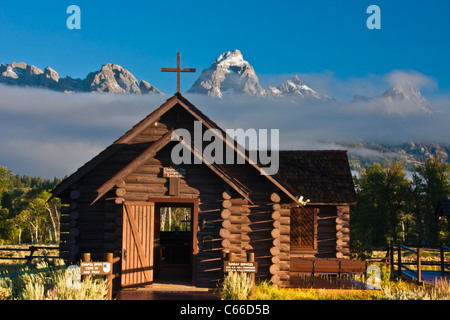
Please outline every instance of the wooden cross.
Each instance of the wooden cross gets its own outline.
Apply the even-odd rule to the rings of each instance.
[[[180,53],[177,53],[177,68],[161,68],[161,71],[164,72],[177,72],[177,92],[180,93],[180,72],[196,72],[196,69],[194,68],[181,68],[180,65]]]

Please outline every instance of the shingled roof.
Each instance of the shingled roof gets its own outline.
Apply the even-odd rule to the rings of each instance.
[[[342,150],[323,150],[319,151],[280,151],[279,155],[280,159],[280,164],[278,177],[283,180],[312,203],[321,204],[347,204],[356,203],[356,196],[353,181],[348,162],[347,152]]]

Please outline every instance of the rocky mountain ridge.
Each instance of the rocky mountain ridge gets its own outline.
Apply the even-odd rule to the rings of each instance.
[[[221,98],[227,95],[240,95],[274,98],[287,98],[295,102],[328,102],[336,99],[318,92],[308,86],[296,75],[276,86],[269,85],[265,90],[261,85],[254,69],[238,49],[223,53],[213,62],[209,68],[203,70],[197,80],[187,92]],[[85,79],[73,78],[69,76],[60,78],[57,72],[48,66],[43,70],[23,62],[9,64],[0,64],[0,83],[12,85],[37,87],[69,93],[84,92],[117,93],[146,94],[164,94],[145,80],[138,81],[132,73],[119,65],[110,63],[103,65],[99,71],[89,73]],[[354,95],[352,103],[365,103],[364,107],[370,107],[387,114],[396,114],[408,112],[428,114],[434,113],[434,108],[421,94],[417,88],[409,85],[393,86],[380,95],[368,98],[360,95]]]
[[[188,91],[190,93],[196,93],[221,98],[225,95],[232,94],[243,94],[253,96],[286,97],[294,97],[309,100],[330,100],[331,98],[323,94],[318,93],[303,83],[297,75],[277,86],[269,86],[265,90],[261,85],[253,67],[244,58],[242,54],[239,50],[224,52],[213,62],[209,68],[203,70],[200,76]]]
[[[13,63],[5,65],[0,65],[0,83],[22,86],[37,87],[69,93],[82,92],[117,93],[150,94],[161,94],[162,92],[144,80],[139,81],[127,70],[118,65],[109,63],[103,65],[99,71],[89,73],[85,79],[75,79],[69,76],[64,78],[60,78],[58,73],[50,67],[46,67],[44,71],[32,65],[27,64],[23,62]]]

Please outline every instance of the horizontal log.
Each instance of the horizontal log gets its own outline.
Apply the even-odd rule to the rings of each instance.
[[[337,215],[340,216],[338,215],[349,214],[350,212],[350,207],[348,206],[337,206]]]
[[[286,273],[287,274],[280,274],[272,275],[271,280],[271,282],[275,285],[282,287],[287,286],[289,286],[290,276],[290,275]]]
[[[233,214],[235,214],[250,213],[250,208],[244,205],[232,205],[231,207],[227,208]]]
[[[231,212],[229,209],[223,209],[221,212],[221,218],[224,219],[228,219],[230,218],[232,213]]]
[[[349,256],[349,254],[345,254],[341,252],[337,252],[336,255],[336,257],[340,259],[344,258],[348,258]]]
[[[344,213],[346,214],[340,213],[338,211],[338,218],[343,219],[341,220],[349,221],[350,219],[350,214],[348,213]]]
[[[277,264],[272,264],[269,269],[269,272],[274,275],[275,274],[279,274],[280,271],[289,271],[290,265],[289,263],[283,263],[281,262]]]
[[[128,184],[126,188],[127,195],[128,194],[140,193],[161,192],[167,192],[168,188],[163,184]],[[185,191],[184,189],[180,188],[180,191]]]
[[[232,235],[231,234],[230,230],[222,228],[223,229],[220,229],[219,233],[220,237],[224,238],[228,238]]]
[[[342,225],[343,227],[347,227],[351,224],[350,223],[348,220],[344,220],[340,218],[336,218],[335,220],[337,225]]]
[[[229,239],[225,239],[221,241],[221,243],[222,247],[226,249],[230,247],[231,243]]]
[[[281,205],[278,203],[274,204],[273,204],[272,208],[274,212],[275,211],[280,210],[281,209]]]
[[[80,198],[81,197],[81,193],[80,190],[76,189],[75,190],[71,190],[70,193],[70,197],[72,200],[76,200]]]
[[[344,246],[348,245],[348,244],[350,240],[348,237],[346,238],[338,239],[336,242],[337,246]]]
[[[275,274],[274,276],[273,274],[270,280],[275,286],[278,286],[279,285],[281,281],[279,276]]]
[[[282,216],[284,217],[280,217],[279,221],[281,225],[285,225],[290,226],[290,221],[291,221],[290,217],[288,217]]]
[[[281,199],[281,198],[278,193],[275,192],[270,195],[270,200],[275,203],[279,203]]]
[[[341,232],[344,233],[349,233],[349,229],[350,228],[346,227],[343,226],[339,224],[337,225],[336,226],[336,230]]]
[[[232,207],[233,204],[232,204],[231,200],[224,200],[222,203],[223,208],[224,208],[228,209]]]
[[[228,200],[232,198],[232,192],[228,190],[224,191],[222,194],[222,198],[226,200]]]
[[[289,240],[287,241],[281,241],[281,238],[275,238],[277,239],[273,239],[272,244],[274,246],[281,248],[283,246],[289,246],[290,244]]]
[[[338,239],[340,239],[344,238],[349,237],[349,232],[345,232],[340,231],[336,232],[336,236],[334,236]]]
[[[271,216],[273,220],[277,220],[280,219],[281,216],[280,211],[274,211]]]
[[[229,200],[231,201],[231,203],[235,206],[248,205],[248,200],[243,198],[233,198]]]
[[[120,180],[116,182],[115,186],[118,188],[124,188],[126,185],[125,181],[122,179],[120,179]]]
[[[290,225],[279,225],[281,226],[277,229],[280,230],[280,234],[289,235],[290,235]]]
[[[222,226],[224,229],[228,229],[230,228],[232,224],[230,220],[228,219],[222,221]]]
[[[270,253],[272,256],[276,256],[280,253],[280,249],[277,247],[271,247],[270,249]]]
[[[69,251],[69,255],[74,256],[77,254],[78,254],[79,250],[79,247],[75,245],[71,245],[73,246],[70,246]]]
[[[273,229],[271,232],[271,236],[275,239],[280,237],[281,234],[280,229]]]
[[[115,193],[117,197],[121,197],[125,196],[126,192],[125,188],[117,188],[115,191]]]
[[[338,251],[336,252],[339,252],[345,255],[350,255],[350,249],[348,248],[341,248],[336,250]]]
[[[69,230],[69,234],[71,238],[75,238],[79,236],[80,232],[78,228],[72,228]]]
[[[125,201],[124,198],[120,197],[116,198],[115,197],[114,202],[117,204],[121,204]]]
[[[290,260],[290,256],[291,256],[289,252],[282,252],[280,251],[277,255],[272,257],[271,261],[274,263],[285,262],[289,262]]]

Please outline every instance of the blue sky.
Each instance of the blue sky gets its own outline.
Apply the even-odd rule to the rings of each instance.
[[[182,67],[197,68],[197,74],[182,74],[181,92],[188,90],[203,70],[224,52],[239,49],[254,68],[262,86],[276,85],[297,73],[310,88],[336,98],[337,102],[318,107],[277,103],[275,112],[273,102],[231,96],[220,101],[207,97],[191,95],[189,99],[223,128],[280,128],[280,149],[320,149],[339,148],[333,141],[378,141],[395,144],[416,141],[447,143],[450,139],[448,124],[450,120],[450,0],[415,1],[383,0],[235,1],[86,1],[82,0],[22,1],[0,0],[0,64],[22,61],[42,69],[50,65],[62,77],[84,78],[90,72],[99,70],[106,63],[118,64],[133,73],[139,81],[145,80],[169,95],[121,95],[65,94],[48,90],[0,86],[0,166],[6,166],[15,173],[53,178],[70,174],[106,147],[168,98],[176,89],[176,74],[160,72],[161,67],[176,67],[176,52],[181,52]],[[381,94],[392,84],[401,81],[414,83],[439,112],[428,116],[406,109],[396,115],[364,104],[348,103],[356,93],[371,97]],[[381,30],[369,30],[366,25],[368,7],[373,4],[381,8]],[[81,8],[81,30],[69,30],[65,23],[70,16],[66,11],[71,4]],[[355,149],[348,152],[373,154],[373,150]]]
[[[81,0],[61,1],[2,1],[0,5],[0,64],[23,61],[43,69],[49,65],[63,77],[67,75],[84,78],[89,72],[99,70],[102,65],[109,62],[118,64],[132,72],[138,80],[146,80],[164,92],[171,93],[175,91],[175,75],[160,72],[160,68],[176,66],[176,52],[182,52],[182,66],[197,68],[197,74],[182,74],[182,91],[189,89],[202,70],[207,67],[223,52],[239,48],[246,59],[250,62],[261,79],[278,75],[298,73],[305,74],[331,72],[336,79],[362,78],[372,74],[383,75],[395,70],[413,70],[435,80],[437,84],[435,91],[450,92],[450,18],[450,0],[415,1],[351,0],[286,1],[248,1],[244,0],[212,1],[85,1]],[[81,30],[70,30],[66,27],[67,7],[73,3],[81,8]],[[366,27],[367,7],[373,3],[381,8],[381,30],[370,30]]]

